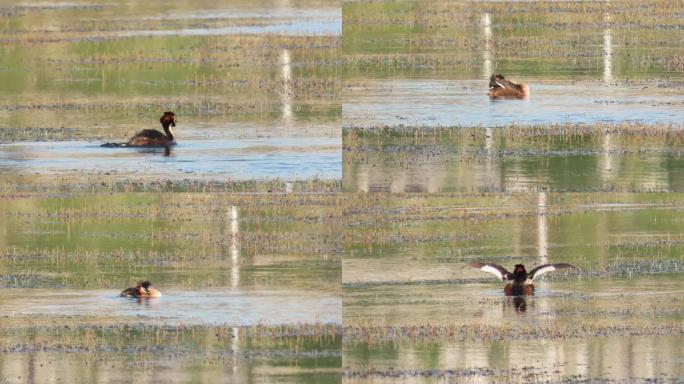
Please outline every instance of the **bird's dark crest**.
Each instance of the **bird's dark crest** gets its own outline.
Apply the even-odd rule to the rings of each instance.
[[[171,126],[175,127],[175,116],[174,112],[170,111],[165,111],[160,120],[163,126],[165,123],[169,123]]]

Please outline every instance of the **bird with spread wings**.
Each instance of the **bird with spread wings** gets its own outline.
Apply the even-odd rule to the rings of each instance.
[[[508,296],[530,295],[534,295],[534,289],[533,280],[537,277],[549,272],[568,268],[577,269],[574,265],[566,263],[560,263],[546,264],[535,267],[528,273],[523,264],[516,264],[512,273],[500,265],[493,263],[488,263],[474,262],[467,265],[470,267],[479,269],[485,272],[491,273],[497,276],[501,281],[512,280],[514,281],[506,285],[503,292]]]

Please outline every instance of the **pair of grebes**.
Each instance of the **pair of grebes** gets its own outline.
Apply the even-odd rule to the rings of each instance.
[[[146,129],[137,133],[125,143],[108,143],[101,145],[104,147],[162,147],[167,149],[176,144],[176,138],[172,128],[176,126],[175,115],[172,111],[167,111],[161,116],[160,121],[164,132],[152,129]],[[506,79],[501,74],[495,74],[490,77],[489,90],[488,95],[493,98],[525,98],[529,93],[528,85],[515,83]]]
[[[529,88],[526,84],[520,83],[515,83],[504,78],[504,76],[499,74],[494,74],[490,76],[489,90],[488,94],[492,99],[509,98],[526,98],[529,94]]]
[[[131,287],[124,290],[120,293],[120,297],[137,298],[155,298],[163,296],[160,291],[152,287],[150,281],[140,281],[135,287]]]

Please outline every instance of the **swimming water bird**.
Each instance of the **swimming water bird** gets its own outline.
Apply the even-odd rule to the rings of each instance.
[[[470,267],[479,269],[493,274],[503,281],[510,280],[514,281],[506,285],[504,289],[505,296],[534,295],[534,290],[533,279],[543,274],[560,269],[572,268],[577,269],[576,267],[570,264],[564,263],[546,264],[535,267],[528,273],[523,264],[516,264],[513,273],[508,272],[505,268],[497,264],[491,263],[485,263],[475,262],[467,265]]]
[[[175,113],[168,111],[161,116],[160,121],[164,131],[164,133],[153,129],[146,129],[137,133],[125,143],[107,143],[100,146],[104,147],[163,147],[168,148],[176,144],[175,135],[171,127],[175,127]]]
[[[120,296],[123,297],[148,298],[160,297],[162,296],[161,292],[156,289],[151,287],[151,283],[148,281],[143,281],[138,283],[135,287],[131,287],[126,289],[121,292]]]
[[[508,80],[499,74],[494,74],[490,76],[489,91],[488,95],[492,98],[526,98],[529,94],[529,89],[527,85],[522,83],[518,84]]]

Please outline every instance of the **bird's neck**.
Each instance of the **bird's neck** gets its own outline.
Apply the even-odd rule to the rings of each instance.
[[[527,280],[527,273],[523,272],[513,273],[513,279],[517,282],[523,282]]]
[[[166,135],[170,142],[171,141],[175,140],[175,135],[169,123],[163,123],[162,125]]]

